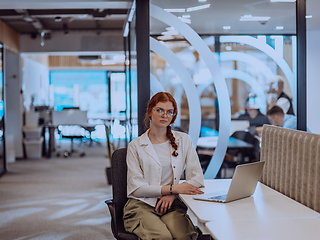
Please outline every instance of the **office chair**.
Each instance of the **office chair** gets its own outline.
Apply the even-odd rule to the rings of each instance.
[[[123,208],[127,201],[127,167],[126,160],[127,148],[116,149],[112,155],[112,183],[113,199],[106,200],[105,202],[108,206],[111,216],[111,226],[112,232],[114,236],[117,240],[138,240],[138,237],[134,234],[125,231],[124,227],[123,218]]]
[[[79,129],[76,133],[69,134],[71,133],[64,132],[60,129],[67,128],[73,128],[78,126],[59,126],[58,128],[58,132],[60,135],[62,139],[69,139],[71,143],[70,142],[70,147],[69,149],[64,151],[63,154],[64,157],[68,157],[72,155],[74,153],[79,152],[74,149],[74,140],[76,139],[81,140],[85,138],[85,137],[83,134],[79,133]],[[79,155],[81,157],[85,156],[85,152],[80,150]],[[60,154],[58,151],[57,154],[58,158],[60,155]]]
[[[82,129],[84,131],[83,127],[80,127],[87,125],[87,111],[81,111],[77,109],[66,109],[62,111],[52,111],[52,125],[58,128],[58,132],[61,138],[69,139],[71,141],[70,145],[70,149],[66,151],[64,151],[63,156],[66,157],[70,156],[72,153],[76,152],[73,147],[75,138],[76,139],[81,139],[85,138],[85,134],[81,133]],[[80,157],[86,156],[85,155],[85,154],[82,150],[80,153]],[[58,151],[57,156],[60,156],[60,153]]]
[[[82,126],[89,134],[89,140],[88,138],[89,144],[89,146],[92,146],[93,143],[96,143],[97,145],[101,145],[101,143],[97,141],[92,138],[92,131],[93,133],[96,129],[96,125],[88,125],[86,126]]]
[[[112,183],[113,199],[109,199],[104,202],[108,205],[111,217],[111,226],[112,232],[114,236],[117,240],[138,240],[138,238],[135,234],[131,233],[125,231],[124,227],[123,218],[123,208],[127,201],[128,200],[127,195],[127,167],[126,160],[127,148],[121,148],[114,151],[112,155]],[[209,240],[211,239],[210,235],[202,235],[201,231],[197,228],[196,228],[199,233],[197,240]]]
[[[241,154],[244,154],[244,157],[249,157],[249,162],[259,161],[260,145],[259,147],[260,143],[259,140],[254,137],[250,132],[246,131],[236,131],[230,136],[241,140],[242,140],[253,145],[253,148],[245,149],[242,150]]]

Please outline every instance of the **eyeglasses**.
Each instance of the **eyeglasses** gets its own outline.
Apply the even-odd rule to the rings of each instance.
[[[156,109],[153,109],[154,111],[158,113],[159,116],[164,116],[165,112],[166,114],[166,115],[170,117],[174,117],[176,114],[171,110],[166,111],[160,108]]]

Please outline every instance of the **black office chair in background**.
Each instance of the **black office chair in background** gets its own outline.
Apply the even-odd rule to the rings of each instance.
[[[249,162],[253,162],[261,160],[260,159],[260,143],[258,139],[254,137],[254,135],[247,131],[236,131],[230,136],[241,140],[242,140],[254,146],[251,148],[246,149],[238,150],[238,152],[241,151],[240,153],[244,155],[243,157],[247,157],[249,158]]]
[[[67,108],[62,111],[52,111],[52,125],[57,128],[59,134],[61,139],[70,139],[70,148],[62,153],[65,158],[76,152],[74,148],[74,140],[77,139],[81,141],[86,138],[85,131],[82,126],[86,126],[88,121],[87,118],[87,111],[82,111],[76,108]],[[85,152],[79,150],[80,157],[85,156]],[[61,155],[57,151],[57,156]]]
[[[69,139],[70,141],[70,148],[66,150],[63,151],[63,155],[64,157],[68,157],[72,155],[73,154],[78,152],[80,157],[84,157],[85,156],[85,152],[81,150],[82,151],[78,151],[74,149],[74,140],[78,140],[81,141],[86,138],[84,134],[81,134],[81,132],[82,131],[78,130],[82,128],[78,126],[59,126],[58,129],[58,133],[61,137],[61,139]],[[68,133],[70,130],[65,131],[62,129],[66,128],[64,129],[71,128],[75,128],[77,129],[76,134],[73,130],[72,134]],[[57,152],[56,156],[60,156],[60,152]]]

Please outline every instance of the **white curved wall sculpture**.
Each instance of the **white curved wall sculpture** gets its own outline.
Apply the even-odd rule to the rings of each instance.
[[[292,94],[296,93],[296,79],[295,75],[288,64],[283,57],[283,54],[279,54],[279,52],[266,43],[261,41],[262,40],[249,36],[223,36],[219,39],[221,43],[229,42],[233,42],[245,44],[254,47],[259,50],[263,52],[275,61],[275,62],[282,71],[286,78],[290,87],[291,92]],[[293,104],[294,109],[295,111],[296,105],[297,104]],[[295,102],[296,97],[293,97],[293,101]]]
[[[150,4],[150,16],[155,18],[173,27],[183,35],[191,44],[194,48],[200,55],[206,64],[210,72],[217,91],[217,95],[219,103],[219,119],[220,125],[219,140],[213,156],[207,169],[205,173],[205,178],[215,178],[222,164],[226,151],[229,138],[229,133],[231,117],[230,104],[229,96],[227,86],[224,78],[218,63],[211,51],[198,34],[185,23],[184,23],[174,15],[154,5]],[[198,98],[197,102],[200,108],[199,98],[197,94],[193,94],[193,99]],[[191,129],[198,126],[192,126],[191,123],[189,129]],[[192,99],[190,103],[195,104]],[[200,127],[198,132],[200,134]],[[190,113],[191,115],[194,113]]]
[[[247,84],[251,86],[252,90],[252,92],[256,93],[259,100],[261,104],[260,111],[265,114],[267,106],[266,105],[266,97],[264,93],[263,89],[259,83],[258,85],[258,83],[255,78],[254,78],[249,74],[245,72],[238,70],[231,70],[225,69],[227,70],[222,69],[223,74],[226,79],[231,78],[237,79],[247,83]],[[212,79],[205,84],[202,84],[197,86],[197,90],[199,97],[203,94],[203,92],[207,87],[213,83]]]
[[[150,88],[152,95],[153,95],[159,92],[164,92],[165,90],[164,88],[158,80],[154,75],[150,73]]]
[[[172,51],[156,40],[150,36],[150,50],[154,51],[160,56],[168,63],[169,63],[172,68],[176,70],[177,75],[181,78],[181,82],[186,92],[188,104],[190,109],[190,115],[189,117],[190,121],[189,134],[192,139],[194,146],[196,146],[200,130],[201,124],[201,109],[199,99],[200,98],[194,97],[196,90],[195,86],[189,72],[188,71],[181,62],[180,60]]]

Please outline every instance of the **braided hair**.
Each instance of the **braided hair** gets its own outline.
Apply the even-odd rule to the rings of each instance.
[[[159,92],[153,96],[149,101],[144,121],[146,129],[147,128],[149,128],[150,122],[150,116],[153,109],[159,102],[165,102],[170,101],[173,105],[175,115],[172,119],[170,123],[171,125],[175,121],[178,110],[177,109],[177,105],[175,100],[171,94],[167,92]],[[175,137],[173,135],[172,130],[170,125],[167,128],[166,136],[169,138],[170,142],[171,145],[174,150],[172,154],[174,157],[178,156],[177,149],[178,147],[175,141]]]
[[[177,151],[176,151],[178,147],[176,143],[175,142],[175,137],[174,137],[172,132],[171,130],[171,126],[169,126],[171,125],[167,126],[167,130],[166,135],[169,139],[170,141],[170,143],[174,150],[172,154],[172,156],[176,156],[174,157],[178,156],[178,155]]]

